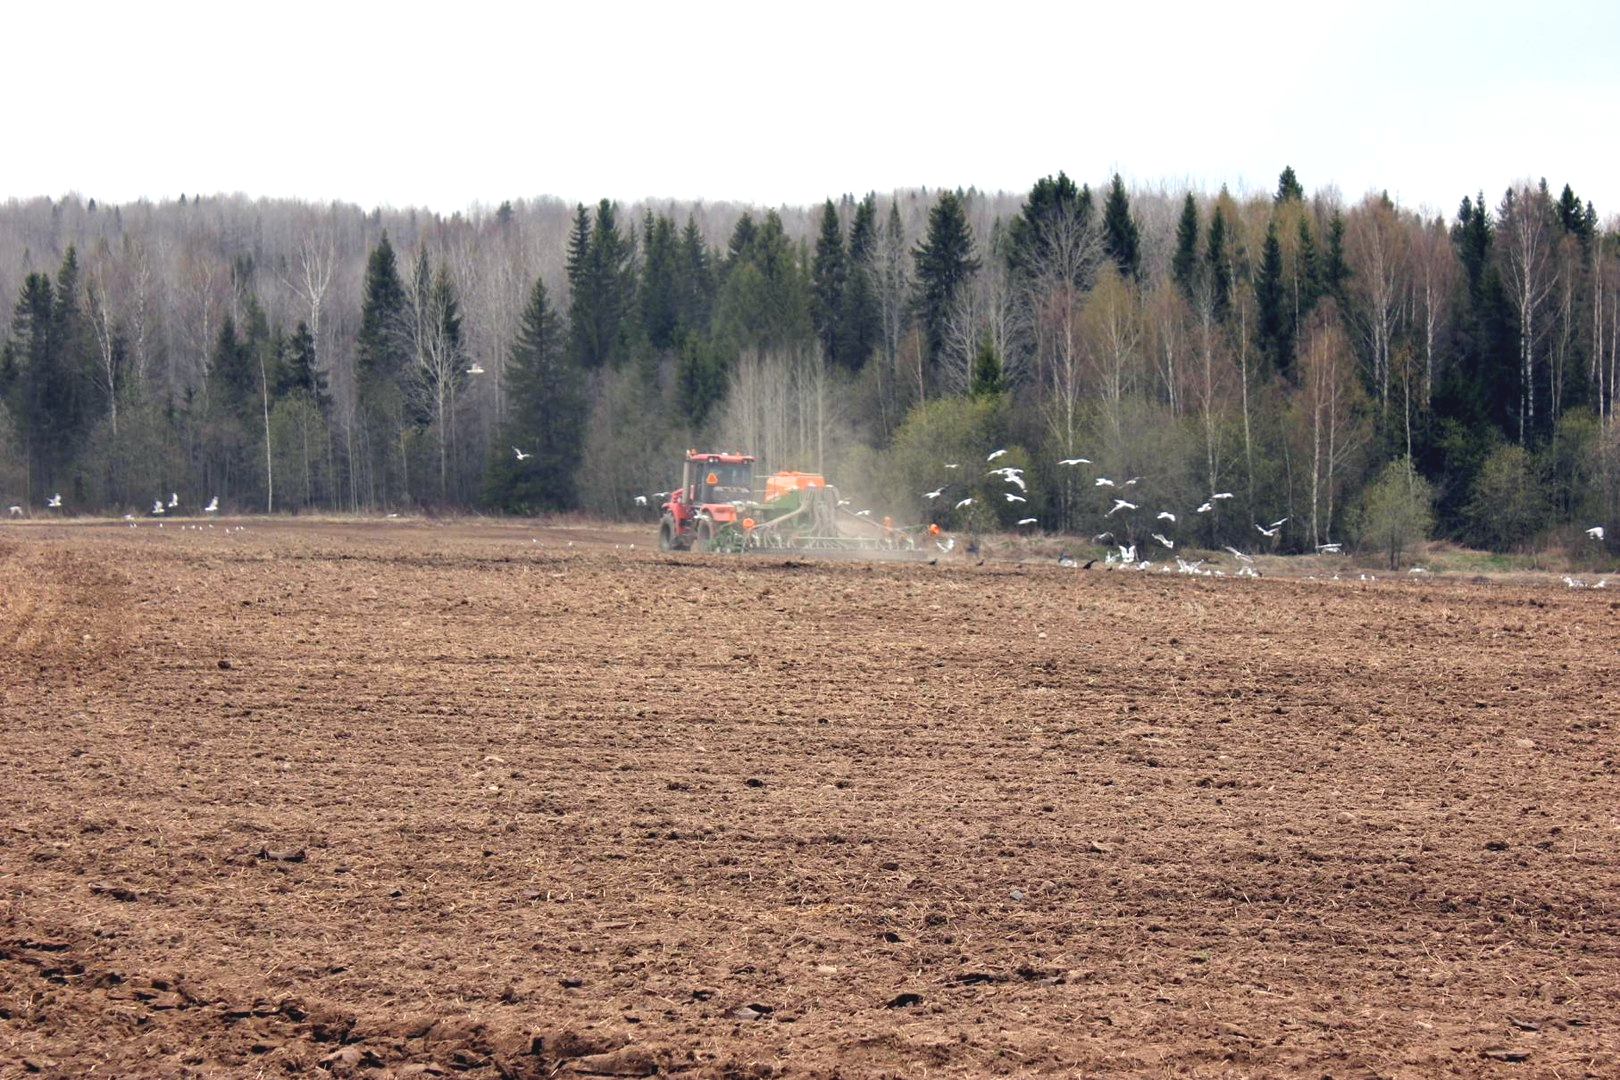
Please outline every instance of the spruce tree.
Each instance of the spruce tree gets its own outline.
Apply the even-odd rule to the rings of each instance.
[[[701,335],[691,335],[684,342],[675,367],[676,407],[690,430],[695,433],[701,431],[713,408],[725,398],[728,383],[725,359],[712,341]]]
[[[641,262],[640,302],[642,323],[649,344],[656,350],[669,350],[676,346],[681,326],[681,295],[680,266],[681,254],[673,220],[648,210],[643,221],[644,256]]]
[[[1222,206],[1217,202],[1211,221],[1205,253],[1205,262],[1209,275],[1212,309],[1217,320],[1224,321],[1230,309],[1231,271],[1226,250],[1226,225]]]
[[[362,301],[361,320],[356,342],[359,401],[366,438],[362,445],[367,456],[360,471],[361,496],[366,502],[388,504],[405,497],[406,465],[400,440],[405,421],[405,397],[410,358],[405,291],[393,249],[385,232],[368,258]]]
[[[728,267],[746,260],[751,256],[757,236],[757,226],[749,212],[745,210],[734,226],[732,233],[728,241],[727,260]]]
[[[1007,387],[1003,365],[988,331],[981,336],[979,345],[975,352],[971,374],[970,396],[975,397],[991,397],[1005,394]]]
[[[829,198],[824,204],[812,262],[811,279],[811,315],[816,335],[821,344],[824,356],[830,362],[844,362],[839,347],[843,334],[842,322],[844,294],[848,276],[848,268],[842,226],[834,202]]]
[[[307,324],[300,320],[286,346],[286,357],[275,391],[277,397],[298,394],[304,396],[324,411],[330,403],[326,374],[319,369],[315,341]]]
[[[356,340],[357,363],[363,384],[398,379],[405,369],[407,360],[403,327],[406,298],[393,249],[385,231],[368,258],[363,293],[360,325]]]
[[[678,318],[683,335],[708,333],[715,296],[715,285],[712,261],[709,249],[693,217],[689,216],[680,239],[678,261]]]
[[[257,385],[256,359],[253,345],[239,333],[235,320],[228,310],[223,315],[210,358],[208,381],[209,404],[220,414],[243,421],[252,415]]]
[[[1294,278],[1294,312],[1291,320],[1296,338],[1307,317],[1321,296],[1323,287],[1321,262],[1307,216],[1300,216],[1297,228],[1297,249]]]
[[[48,273],[31,272],[26,275],[14,310],[10,331],[0,361],[0,385],[24,446],[30,476],[38,476],[42,485],[53,485],[56,473],[56,415],[53,409],[64,397],[57,357],[53,345],[53,312],[55,308],[55,291]]]
[[[618,365],[628,354],[628,344],[634,329],[630,322],[634,288],[634,243],[618,229],[616,206],[604,198],[597,207],[592,221],[583,207],[579,208],[569,246],[567,266],[572,295],[569,310],[569,327],[572,357],[581,368],[589,370]],[[589,221],[589,241],[580,242],[585,222]]]
[[[1140,265],[1139,231],[1130,214],[1128,196],[1120,174],[1115,173],[1105,203],[1103,219],[1103,241],[1105,253],[1114,261],[1123,279],[1134,281],[1138,277]]]
[[[1274,220],[1268,224],[1262,247],[1261,264],[1255,282],[1255,295],[1257,311],[1256,341],[1261,353],[1278,373],[1287,376],[1292,357],[1283,276],[1283,262]]]
[[[575,478],[580,466],[586,412],[581,371],[569,357],[569,343],[561,318],[552,307],[542,279],[536,278],[510,349],[504,376],[509,408],[508,416],[491,451],[485,478],[485,503],[510,512],[533,513],[571,509],[578,505]],[[513,447],[531,456],[519,461]]]
[[[1323,258],[1320,280],[1322,294],[1333,297],[1339,304],[1342,310],[1346,309],[1344,289],[1351,275],[1345,252],[1345,222],[1341,212],[1335,210],[1329,221],[1327,249]]]
[[[961,198],[952,192],[944,192],[929,213],[928,231],[924,242],[913,251],[916,285],[914,305],[924,333],[927,365],[935,365],[943,348],[947,324],[959,290],[965,286],[981,265],[973,252],[973,239]]]
[[[1304,198],[1304,191],[1297,178],[1293,166],[1285,166],[1279,177],[1278,189],[1273,201],[1278,204],[1290,201],[1302,202]]]
[[[870,193],[856,207],[850,231],[845,288],[843,297],[842,334],[838,347],[838,354],[842,364],[850,370],[859,370],[868,360],[882,340],[882,312],[876,285],[874,262],[877,246],[876,200]]]
[[[1194,299],[1197,281],[1199,224],[1197,207],[1193,195],[1189,192],[1186,196],[1177,228],[1175,250],[1171,264],[1171,278],[1190,302]]]
[[[51,459],[53,468],[66,468],[87,440],[93,415],[94,385],[89,357],[90,336],[81,305],[79,268],[75,246],[69,244],[57,274],[52,312],[51,349],[53,399],[49,421],[53,444]]]

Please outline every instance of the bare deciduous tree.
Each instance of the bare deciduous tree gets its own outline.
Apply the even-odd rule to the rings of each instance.
[[[1542,318],[1543,308],[1554,287],[1557,272],[1553,260],[1553,220],[1551,206],[1544,186],[1538,189],[1526,184],[1506,191],[1498,212],[1498,245],[1502,255],[1503,280],[1518,323],[1518,356],[1521,380],[1519,418],[1519,438],[1522,443],[1536,420],[1536,360],[1546,328]]]
[[[1346,230],[1347,259],[1350,265],[1354,321],[1365,339],[1372,384],[1381,411],[1387,414],[1393,373],[1392,356],[1408,296],[1405,286],[1407,255],[1406,234],[1394,210],[1381,196],[1369,196],[1349,217]]]
[[[1311,440],[1310,514],[1309,524],[1313,546],[1331,542],[1336,496],[1343,468],[1352,454],[1357,451],[1364,440],[1354,424],[1355,381],[1352,354],[1337,313],[1331,301],[1320,306],[1309,321],[1299,359],[1301,412]]]

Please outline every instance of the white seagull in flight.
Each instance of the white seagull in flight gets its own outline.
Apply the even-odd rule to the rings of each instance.
[[[1604,540],[1605,534],[1604,526],[1599,525],[1585,530],[1586,534],[1592,539],[1600,541]],[[56,502],[51,505],[59,505]]]
[[[532,456],[532,453],[527,453],[516,447],[513,447],[514,452],[518,461],[523,461]]]
[[[998,449],[991,452],[986,459],[987,461],[993,461],[1007,453],[1007,449]]]
[[[1112,516],[1112,514],[1122,509],[1136,510],[1138,506],[1123,499],[1114,499],[1114,505],[1111,510],[1106,513],[1105,516]]]

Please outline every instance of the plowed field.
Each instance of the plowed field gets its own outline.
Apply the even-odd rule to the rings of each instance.
[[[1612,1077],[1620,1074],[1620,776],[1617,751],[1620,593],[1549,584],[1205,578],[943,559],[938,565],[657,553],[644,533],[414,523],[269,524],[246,521],[199,529],[31,524],[0,529],[0,1075],[164,1077],[677,1075],[778,1076]]]

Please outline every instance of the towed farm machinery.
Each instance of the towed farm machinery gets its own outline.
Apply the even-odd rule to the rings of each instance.
[[[874,520],[869,511],[855,510],[821,474],[783,470],[765,477],[762,490],[756,490],[752,454],[688,451],[684,459],[682,483],[662,505],[658,546],[665,551],[740,552],[754,550],[802,550],[906,553],[918,550],[917,535],[938,531],[937,527],[898,527],[887,517]]]

